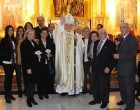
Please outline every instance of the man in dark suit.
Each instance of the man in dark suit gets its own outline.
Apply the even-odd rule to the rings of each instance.
[[[53,34],[52,36],[53,32],[54,28],[55,30],[55,25],[52,23],[48,24],[49,35],[48,33],[49,38],[53,38]]]
[[[95,96],[93,101],[89,102],[89,105],[94,105],[102,102],[100,108],[106,108],[107,104],[108,106],[109,100],[110,83],[110,75],[112,70],[115,66],[117,64],[117,60],[114,59],[113,56],[116,52],[116,47],[114,43],[107,38],[107,34],[106,30],[102,28],[98,31],[100,40],[99,40],[95,42],[93,54],[94,54],[93,69],[94,79],[93,77],[94,82],[93,80],[94,84],[95,82],[94,87],[95,87],[93,93]]]
[[[53,42],[52,49],[52,55],[53,55],[50,61],[49,65],[50,69],[49,80],[49,93],[55,93],[54,87],[55,73],[55,46],[53,38],[53,30],[55,29],[55,25],[53,23],[49,23],[51,24],[48,24],[48,31],[49,31],[47,39],[49,39]]]
[[[35,37],[36,39],[40,39],[41,28],[42,30],[43,27],[47,27],[45,25],[45,21],[44,17],[40,16],[36,18],[38,19],[37,20],[38,26],[34,28],[35,32]]]
[[[118,63],[116,67],[116,68],[118,71],[118,77],[120,92],[122,100],[119,102],[117,102],[117,105],[121,105],[126,104],[126,106],[125,110],[134,110],[135,102],[135,83],[136,65],[136,58],[138,47],[138,43],[136,38],[129,33],[130,28],[129,27],[128,23],[122,23],[120,26],[121,35],[123,35],[120,37],[118,42],[120,42],[118,46],[117,52],[118,53],[114,55],[115,60],[116,59],[118,59]]]

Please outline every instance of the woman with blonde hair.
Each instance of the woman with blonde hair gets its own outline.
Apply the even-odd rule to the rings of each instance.
[[[35,65],[37,60],[36,60],[37,58],[35,54],[35,50],[36,44],[33,40],[35,37],[35,31],[33,29],[29,29],[31,30],[28,30],[25,32],[26,38],[21,44],[21,48],[20,46],[21,51],[21,55],[22,63],[23,73],[25,76],[26,87],[27,97],[27,105],[28,107],[32,107],[32,102],[35,105],[39,104],[34,100],[34,96],[35,82],[35,75],[34,77],[35,71]]]

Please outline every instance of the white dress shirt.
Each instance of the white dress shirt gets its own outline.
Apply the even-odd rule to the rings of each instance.
[[[101,40],[100,41],[98,44],[99,46],[100,42],[102,41],[102,44],[100,49],[99,52],[99,54],[103,46],[108,38],[103,39],[105,40]]]
[[[85,48],[84,57],[84,62],[88,62],[87,52],[88,44],[88,40],[90,39],[84,39],[85,44]]]

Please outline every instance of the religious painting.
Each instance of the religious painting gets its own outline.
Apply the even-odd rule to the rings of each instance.
[[[116,0],[116,26],[118,26],[119,27],[121,22],[127,22],[131,25],[130,26],[133,30],[137,29],[137,0],[123,0],[125,1],[120,0]]]
[[[55,17],[60,17],[60,14],[64,13],[63,12],[63,2],[65,1],[61,0],[53,0],[54,9]]]
[[[84,0],[68,0],[67,4],[68,2],[68,12],[74,16],[77,17],[84,17]]]
[[[91,30],[91,20],[89,19],[78,19],[78,25],[83,28],[85,27],[89,27]]]
[[[0,9],[1,9],[0,11],[1,15],[1,19],[0,24],[2,27],[0,27],[2,29],[4,29],[7,25],[11,25],[15,28],[16,28],[16,24],[21,24],[22,20],[22,0],[1,0],[0,3]]]

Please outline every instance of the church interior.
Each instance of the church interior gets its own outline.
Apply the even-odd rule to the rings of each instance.
[[[137,39],[140,44],[140,0],[0,0],[0,39],[4,38],[4,30],[7,25],[12,25],[16,31],[18,26],[24,26],[26,22],[31,22],[35,28],[37,25],[37,16],[43,16],[45,20],[45,24],[47,27],[49,23],[54,23],[56,27],[60,21],[60,17],[65,15],[69,13],[73,15],[78,25],[83,28],[87,26],[92,30],[97,30],[97,24],[102,24],[107,31],[108,34],[112,37],[111,39],[112,41],[120,35],[120,24],[123,22],[128,22],[130,26],[131,30]],[[4,92],[4,76],[5,78],[4,71],[0,71],[0,110],[100,110],[99,105],[95,106],[89,106],[88,103],[93,97],[89,94],[81,94],[75,97],[68,96],[62,97],[56,94],[50,94],[50,98],[47,100],[40,101],[35,93],[35,98],[39,104],[38,106],[35,106],[31,109],[27,108],[25,102],[27,97],[18,98],[17,93],[17,89],[15,73],[14,74],[12,87],[12,91],[17,100],[11,104],[6,104],[3,96]],[[123,110],[126,106],[116,106],[116,102],[120,100],[120,97],[117,76],[115,70],[112,72],[110,85],[111,89],[110,96],[110,101],[108,106],[106,110]],[[136,100],[135,110],[140,110],[140,102]],[[138,52],[137,57],[137,62],[140,60],[140,56]],[[23,84],[23,78],[22,80],[22,86]],[[89,84],[87,86],[89,89]]]

